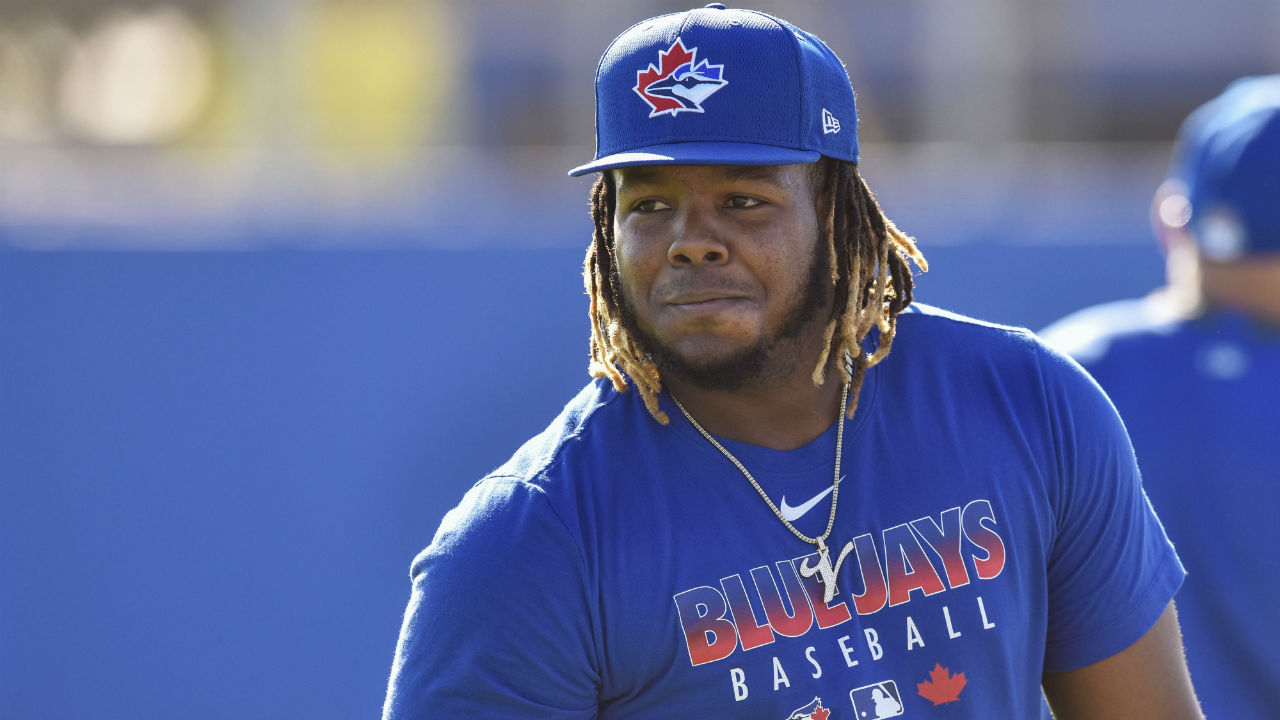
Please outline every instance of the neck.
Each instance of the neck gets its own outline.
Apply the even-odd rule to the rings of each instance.
[[[707,431],[720,437],[779,450],[794,449],[809,443],[826,431],[840,414],[842,383],[833,363],[828,363],[825,383],[816,387],[808,375],[796,375],[783,382],[772,382],[735,390],[708,390],[674,378],[663,380],[666,387]]]
[[[1280,266],[1280,256],[1270,257],[1256,257],[1234,262],[1218,262],[1201,259],[1198,265],[1198,285],[1200,305],[1242,313],[1269,325],[1280,327]]]

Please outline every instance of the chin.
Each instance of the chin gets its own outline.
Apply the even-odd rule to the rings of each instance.
[[[659,344],[651,354],[660,371],[665,376],[678,378],[704,389],[736,390],[764,377],[768,366],[769,355],[763,343],[728,345],[721,344],[717,347],[674,348]]]

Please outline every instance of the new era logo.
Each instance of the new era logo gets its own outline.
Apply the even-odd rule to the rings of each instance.
[[[840,121],[827,109],[823,107],[822,114],[822,125],[824,134],[831,134],[838,133],[841,128]]]

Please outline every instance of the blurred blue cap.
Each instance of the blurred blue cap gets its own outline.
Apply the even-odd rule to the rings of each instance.
[[[1205,256],[1224,261],[1252,253],[1280,251],[1280,75],[1241,78],[1229,85],[1223,93],[1194,111],[1182,124],[1176,144],[1170,178],[1183,183],[1191,210],[1188,225]]]
[[[815,162],[822,156],[858,162],[857,123],[854,93],[843,63],[819,38],[776,17],[756,11],[729,9],[715,2],[705,8],[651,18],[626,30],[606,49],[596,73],[596,152],[594,160],[570,170],[572,176],[626,166],[691,164],[774,165]]]

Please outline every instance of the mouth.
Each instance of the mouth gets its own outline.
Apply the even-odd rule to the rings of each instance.
[[[748,296],[721,292],[704,292],[681,294],[673,297],[666,302],[667,309],[676,316],[691,319],[699,318],[705,320],[748,312],[755,304]]]
[[[677,295],[669,299],[666,304],[676,307],[687,308],[707,307],[722,304],[729,304],[748,300],[745,296],[736,294],[720,292],[698,292]]]

